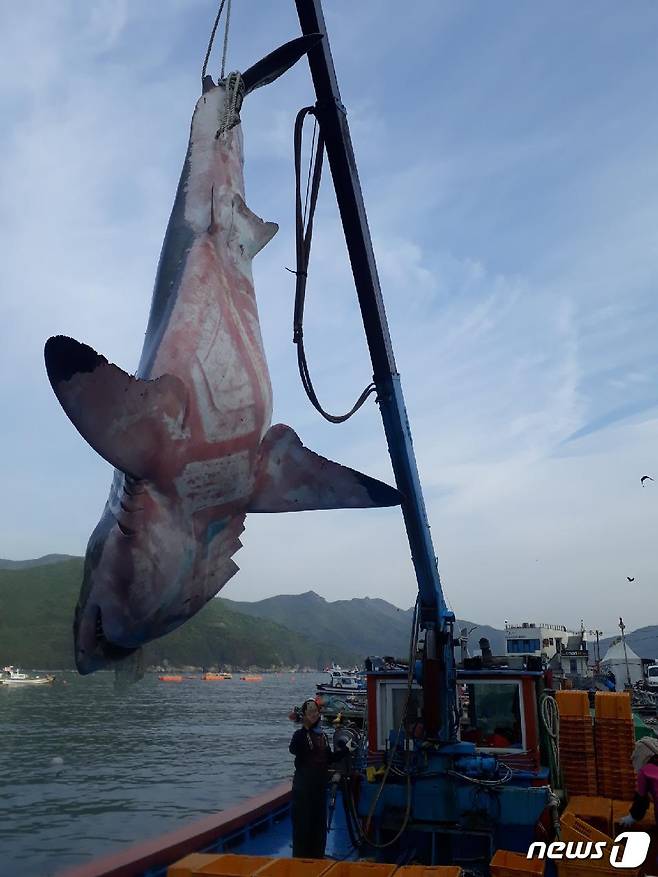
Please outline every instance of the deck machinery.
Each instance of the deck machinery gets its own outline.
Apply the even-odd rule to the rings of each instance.
[[[386,762],[380,770],[362,765],[357,780],[352,780],[354,816],[365,820],[365,836],[355,838],[368,855],[395,862],[404,849],[428,864],[487,862],[496,847],[527,852],[537,824],[552,799],[547,770],[541,767],[539,700],[544,678],[541,671],[490,669],[457,670],[454,654],[454,615],[446,606],[420,484],[400,379],[397,373],[345,108],[342,104],[320,0],[295,0],[303,34],[324,33],[324,39],[307,54],[317,99],[314,109],[329,162],[372,363],[374,382],[397,486],[402,496],[402,510],[418,586],[417,627],[420,635],[412,640],[410,677],[399,672],[371,672],[368,679],[368,760]],[[468,724],[459,740],[460,707],[457,689],[468,692]]]

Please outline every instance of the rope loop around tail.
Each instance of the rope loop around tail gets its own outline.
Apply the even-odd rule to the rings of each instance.
[[[299,111],[295,120],[294,137],[296,240],[296,282],[293,324],[293,341],[297,348],[298,367],[303,387],[309,399],[318,412],[328,421],[336,424],[344,422],[352,416],[376,390],[374,383],[367,385],[350,410],[343,415],[333,415],[325,410],[318,399],[311,378],[304,346],[303,333],[304,310],[313,227],[313,222],[319,191],[324,153],[324,142],[314,106],[306,106]],[[305,120],[308,115],[314,116],[315,120],[304,207],[302,207],[302,150],[303,128]]]

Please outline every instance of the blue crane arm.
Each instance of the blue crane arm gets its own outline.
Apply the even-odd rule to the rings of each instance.
[[[317,101],[315,111],[326,148],[373,368],[373,376],[396,483],[402,497],[402,510],[419,592],[420,622],[426,633],[423,678],[425,723],[428,734],[446,742],[453,740],[456,693],[456,677],[453,646],[453,614],[446,607],[418,472],[400,378],[396,366],[356,164],[345,108],[342,104],[320,0],[295,0],[303,34],[323,33],[325,38],[307,53]]]

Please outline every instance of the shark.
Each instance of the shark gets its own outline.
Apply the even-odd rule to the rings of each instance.
[[[172,631],[197,613],[239,569],[234,560],[247,514],[347,508],[373,508],[400,504],[398,490],[362,473],[329,460],[306,448],[294,430],[285,424],[272,424],[272,389],[261,335],[251,262],[279,228],[257,216],[245,203],[243,137],[239,113],[244,96],[277,78],[321,38],[321,34],[290,41],[244,72],[216,81],[206,75],[193,113],[188,147],[160,257],[141,357],[136,372],[131,375],[87,345],[65,335],[50,336],[43,349],[47,374],[60,405],[80,434],[114,470],[109,496],[87,546],[81,587],[73,624],[75,662],[81,675],[136,660],[145,644]]]

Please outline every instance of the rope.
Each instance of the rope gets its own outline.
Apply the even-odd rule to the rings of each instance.
[[[293,326],[293,341],[296,345],[299,372],[304,389],[309,399],[318,412],[328,421],[334,423],[341,423],[349,419],[364,403],[369,396],[377,390],[374,383],[367,385],[351,409],[346,414],[336,415],[328,413],[322,406],[314,389],[306,357],[303,338],[303,318],[314,216],[319,191],[324,151],[324,142],[321,131],[318,132],[315,156],[312,148],[308,175],[305,205],[302,210],[301,158],[303,125],[306,115],[315,115],[314,107],[306,107],[299,111],[295,122],[294,135],[296,205],[296,271],[296,284]],[[314,144],[316,130],[314,127]]]
[[[237,118],[241,108],[245,90],[243,80],[240,72],[234,71],[225,79],[226,87],[226,92],[223,110],[215,137],[217,139],[233,127],[240,120]]]
[[[558,708],[554,697],[544,693],[541,698],[540,703],[540,711],[543,724],[549,739],[549,752],[553,777],[553,784],[559,788],[560,772],[559,745],[559,735],[560,725]]]
[[[225,25],[222,60],[220,74],[220,80],[223,80],[225,75],[225,67],[227,55],[231,7],[232,0],[228,0],[227,11]],[[222,0],[222,7],[225,1]]]
[[[208,45],[203,64],[201,77],[202,79],[206,76],[207,67],[213,44],[216,32],[226,0],[221,0],[218,12],[215,19],[212,29]],[[227,33],[225,30],[225,42],[226,44]]]

